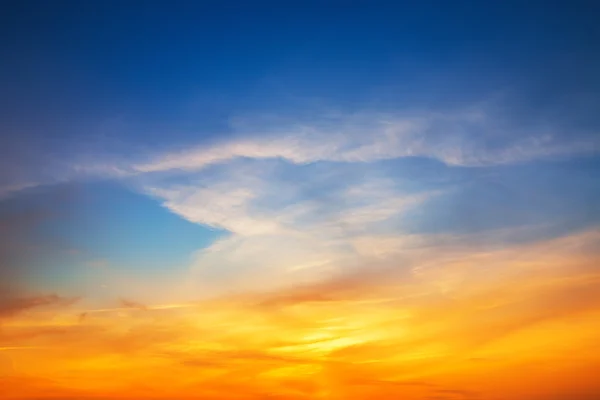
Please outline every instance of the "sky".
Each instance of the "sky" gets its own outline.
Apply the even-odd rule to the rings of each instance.
[[[136,400],[140,399],[265,400],[358,400],[400,398],[408,400],[594,400],[600,396],[595,372],[600,368],[600,156],[599,6],[590,1],[317,2],[29,1],[3,3],[0,24],[0,395],[10,400]]]

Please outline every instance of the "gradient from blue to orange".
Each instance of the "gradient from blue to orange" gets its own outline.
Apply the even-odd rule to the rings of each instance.
[[[399,397],[404,399],[589,400],[600,395],[594,372],[600,365],[600,350],[595,340],[600,332],[600,156],[600,69],[598,7],[590,2],[422,2],[411,4],[384,2],[191,2],[133,1],[127,2],[25,1],[7,5],[0,20],[0,235],[0,394],[9,399],[365,399]]]

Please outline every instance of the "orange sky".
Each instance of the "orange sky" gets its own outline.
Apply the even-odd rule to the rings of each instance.
[[[600,382],[596,380],[600,364],[600,275],[596,267],[600,259],[595,249],[600,233],[595,230],[555,240],[490,251],[460,250],[428,253],[410,276],[394,276],[385,269],[370,270],[366,267],[355,275],[267,293],[244,293],[184,304],[140,304],[133,300],[121,300],[104,309],[86,309],[83,303],[53,296],[24,299],[2,310],[0,333],[0,391],[5,399],[299,399],[465,399],[530,400],[595,399],[600,393]]]

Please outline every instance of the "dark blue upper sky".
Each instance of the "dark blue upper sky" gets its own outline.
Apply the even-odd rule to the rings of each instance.
[[[4,6],[0,24],[2,61],[0,69],[2,115],[13,131],[65,135],[102,122],[123,117],[151,142],[163,133],[165,126],[177,121],[177,130],[170,126],[171,135],[186,135],[201,128],[212,133],[227,129],[224,122],[232,113],[300,106],[306,98],[353,109],[367,106],[394,107],[398,105],[471,100],[489,92],[515,85],[538,101],[568,91],[588,92],[591,84],[597,85],[598,50],[597,6],[592,2],[541,1],[537,2],[431,2],[266,2],[112,1],[92,2],[70,1],[22,1]]]

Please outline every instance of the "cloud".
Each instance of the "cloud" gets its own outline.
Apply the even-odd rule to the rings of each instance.
[[[21,312],[35,308],[49,306],[64,306],[72,304],[79,299],[68,298],[64,298],[54,294],[50,295],[42,295],[26,297],[12,297],[4,298],[4,296],[0,297],[0,318],[8,317]]]
[[[509,170],[518,177],[507,179],[508,168],[475,172],[470,168],[459,176],[453,175],[451,167],[439,166],[434,177],[422,178],[430,165],[411,166],[410,162],[385,165],[370,156],[342,158],[341,154],[372,154],[365,143],[382,140],[381,152],[395,148],[385,140],[398,140],[424,124],[445,125],[451,139],[445,139],[440,131],[421,141],[431,148],[447,148],[448,141],[461,140],[484,148],[473,150],[473,154],[486,158],[522,139],[537,144],[516,155],[530,154],[533,158],[554,152],[544,146],[552,141],[536,141],[531,136],[493,131],[495,145],[484,145],[487,125],[492,123],[485,113],[472,112],[453,117],[433,115],[431,119],[423,118],[396,129],[392,122],[388,131],[366,135],[372,116],[357,115],[347,117],[352,122],[340,122],[341,116],[322,124],[331,130],[333,139],[323,130],[297,126],[294,134],[282,135],[274,128],[264,129],[262,135],[243,134],[239,140],[259,140],[257,147],[241,145],[234,139],[217,144],[218,150],[210,146],[168,156],[135,178],[138,189],[158,199],[164,207],[189,221],[228,233],[208,247],[197,251],[190,266],[192,273],[188,291],[210,294],[224,287],[231,291],[272,288],[297,282],[308,283],[368,264],[384,264],[395,258],[401,268],[410,268],[404,258],[427,240],[444,240],[476,231],[480,236],[479,245],[487,247],[509,242],[518,229],[531,229],[529,241],[541,236],[561,235],[547,226],[558,210],[567,218],[571,204],[586,204],[586,199],[565,195],[533,204],[524,198],[533,183],[547,182],[543,187],[549,199],[559,186],[532,167],[519,175],[514,168]],[[464,123],[476,125],[461,134],[450,134],[454,125]],[[505,161],[491,158],[484,162],[467,165],[487,165]],[[589,213],[580,207],[570,213]],[[499,228],[503,228],[511,234],[502,234]],[[322,147],[313,152],[313,144]]]
[[[223,287],[234,291],[302,281],[306,282],[322,278],[343,267],[347,269],[364,262],[363,258],[376,256],[376,250],[369,248],[365,239],[358,245],[359,239],[390,228],[389,224],[433,196],[438,195],[436,191],[410,190],[376,170],[356,173],[342,166],[327,168],[326,173],[319,173],[320,167],[288,165],[279,161],[238,161],[178,178],[146,180],[140,189],[155,197],[169,210],[190,221],[227,232],[229,234],[194,254],[191,282],[202,282],[196,291],[218,290]]]
[[[121,307],[126,308],[142,310],[147,310],[147,306],[141,303],[137,302],[127,299],[119,299],[119,303]]]
[[[0,318],[9,317],[18,313],[40,307],[62,307],[70,304],[75,300],[52,294],[41,294],[29,287],[29,278],[39,273],[38,269],[46,266],[38,260],[48,261],[56,257],[66,243],[61,243],[51,235],[46,235],[40,228],[43,224],[53,220],[64,222],[69,215],[68,205],[72,205],[77,195],[76,188],[70,185],[66,185],[40,191],[36,196],[0,200],[0,235],[2,239],[0,246]]]
[[[421,157],[432,158],[454,166],[481,166],[510,164],[563,156],[591,154],[600,151],[599,142],[590,134],[567,137],[567,133],[541,122],[536,126],[521,129],[516,121],[510,123],[502,119],[502,115],[489,105],[479,105],[459,111],[396,113],[361,112],[353,114],[338,113],[325,115],[316,114],[304,119],[289,117],[239,118],[234,125],[238,133],[232,138],[205,145],[160,155],[150,161],[132,166],[134,170],[142,173],[177,170],[194,171],[240,158],[261,159],[283,159],[296,165],[322,161],[351,163],[356,162],[360,163],[408,157]]]
[[[508,203],[519,200],[505,190],[496,197],[475,173],[465,172],[458,176],[450,172],[455,167],[488,167],[569,156],[592,154],[599,148],[591,135],[575,135],[569,140],[557,126],[532,123],[520,128],[517,120],[503,119],[499,104],[487,103],[461,110],[390,113],[369,112],[317,114],[307,118],[272,116],[238,118],[232,121],[233,135],[176,151],[162,151],[142,162],[134,161],[119,171],[128,171],[124,176],[136,189],[157,199],[165,208],[187,220],[227,233],[208,247],[197,251],[190,266],[191,274],[186,293],[218,293],[221,287],[231,291],[262,290],[296,282],[310,283],[362,265],[382,263],[404,252],[427,234],[431,239],[436,229],[450,233],[448,229],[483,232],[523,221],[524,225],[543,222],[544,215],[552,215],[557,202],[549,202],[535,213],[539,218],[522,219],[523,214],[534,215],[525,203],[509,210]],[[410,161],[429,158],[441,162],[434,179],[420,179],[426,168],[410,166]],[[405,163],[383,165],[399,158]],[[516,188],[521,188],[524,183],[515,181]]]

